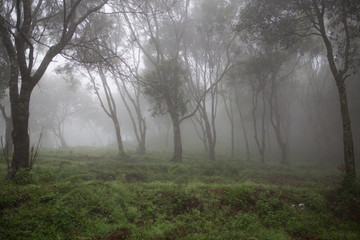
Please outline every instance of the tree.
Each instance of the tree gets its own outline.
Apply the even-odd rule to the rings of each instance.
[[[115,133],[117,141],[117,146],[119,155],[125,156],[125,154],[121,132],[120,124],[118,119],[117,110],[117,105],[110,87],[105,71],[105,67],[100,63],[97,66],[97,72],[102,84],[98,84],[94,76],[89,67],[87,68],[87,72],[91,82],[95,94],[100,102],[102,108],[106,114],[112,121],[115,129]],[[101,94],[100,89],[103,89],[105,101]]]
[[[6,50],[10,64],[10,73],[9,88],[13,126],[12,136],[14,145],[14,151],[10,170],[7,176],[8,179],[13,179],[16,173],[20,168],[29,168],[29,145],[30,143],[28,131],[29,109],[30,98],[33,89],[40,80],[54,57],[68,47],[76,32],[76,37],[79,38],[86,33],[80,31],[81,24],[88,16],[98,11],[106,4],[107,0],[100,1],[84,1],[80,0],[60,1],[28,1],[18,0],[14,1],[4,0],[1,3],[2,9],[0,17],[0,35],[2,39],[2,43]]]
[[[120,6],[120,11],[124,12],[124,18],[131,33],[131,37],[144,56],[144,60],[146,67],[151,70],[146,74],[145,79],[146,84],[143,84],[145,94],[153,104],[153,115],[160,115],[168,113],[172,118],[174,137],[174,152],[172,160],[178,162],[182,161],[182,144],[181,140],[180,123],[185,119],[191,116],[183,116],[186,111],[186,107],[183,101],[183,84],[181,81],[187,78],[183,68],[180,63],[180,49],[187,24],[187,18],[190,4],[190,0],[161,1],[155,0],[151,0],[139,5],[134,5],[128,2],[123,2]],[[164,89],[168,89],[173,95],[164,92]],[[129,9],[136,9],[136,11],[129,11]],[[175,70],[170,73],[169,69]]]
[[[7,95],[8,86],[8,82],[10,74],[9,69],[10,64],[4,46],[0,45],[0,101],[6,97]],[[4,105],[0,103],[0,110],[5,122],[5,149],[9,152],[13,151],[13,146],[11,134],[12,130],[12,121],[11,114],[8,114]]]
[[[192,25],[189,24],[182,47],[184,53],[183,58],[186,66],[192,74],[190,75],[192,84],[188,91],[189,91],[194,99],[194,102],[198,102],[203,93],[209,86],[214,85],[200,103],[197,119],[202,130],[202,134],[198,134],[204,143],[205,149],[207,148],[210,160],[215,160],[215,151],[217,139],[216,122],[218,107],[220,87],[218,84],[224,77],[230,68],[232,63],[231,49],[234,38],[232,34],[231,23],[233,17],[235,16],[237,4],[234,2],[212,0],[210,1],[198,1],[199,5],[194,8],[189,18]]]
[[[85,95],[84,91],[81,91],[80,86],[74,86],[72,82],[70,82],[68,78],[65,80],[58,76],[51,74],[45,74],[41,83],[39,83],[37,88],[34,89],[31,101],[30,110],[32,113],[30,119],[30,128],[31,132],[36,131],[42,131],[53,135],[57,144],[61,148],[66,148],[69,146],[66,140],[65,132],[66,126],[80,114],[85,112],[84,110],[89,108],[91,104],[90,96]]]
[[[114,73],[115,83],[122,99],[124,103],[130,117],[133,127],[135,136],[138,144],[137,151],[140,154],[146,154],[146,137],[147,127],[144,115],[142,111],[141,96],[141,83],[139,80],[139,74],[138,70],[140,62],[140,58],[137,58],[132,74],[131,72],[128,77],[116,77]]]
[[[167,113],[170,115],[173,124],[174,144],[174,149],[172,161],[178,162],[182,162],[182,146],[180,125],[183,119],[181,118],[187,113],[187,103],[188,101],[186,97],[184,85],[188,82],[188,74],[181,65],[178,59],[173,58],[168,60],[163,61],[157,69],[146,74],[144,78],[144,93],[148,98],[150,102],[153,106],[152,111],[154,115],[163,115]]]
[[[243,29],[247,29],[253,32],[261,32],[264,38],[281,41],[285,47],[312,36],[317,36],[322,42],[326,50],[328,63],[334,80],[336,84],[339,96],[340,109],[342,120],[343,141],[345,174],[346,172],[345,182],[353,185],[356,181],[356,174],[353,141],[346,86],[346,80],[353,74],[352,70],[356,70],[359,62],[359,51],[358,53],[360,35],[358,30],[358,26],[360,21],[360,2],[356,0],[274,0],[270,1],[262,0],[249,1],[242,13],[241,21],[239,24],[239,30]]]

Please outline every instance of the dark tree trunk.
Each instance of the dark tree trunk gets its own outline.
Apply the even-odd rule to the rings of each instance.
[[[344,158],[346,177],[346,182],[350,183],[354,183],[356,180],[356,173],[354,152],[353,141],[350,116],[348,105],[346,89],[345,86],[344,81],[337,81],[337,86],[339,94],[340,105],[342,121],[343,136],[344,154]]]
[[[313,2],[315,13],[317,18],[318,30],[320,33],[326,49],[329,66],[337,86],[339,97],[342,122],[343,136],[344,158],[345,172],[346,174],[345,179],[345,183],[351,185],[351,187],[355,185],[356,181],[355,157],[353,145],[354,145],[353,140],[351,127],[351,123],[347,99],[345,80],[349,75],[347,75],[350,66],[351,60],[350,54],[351,50],[350,41],[355,41],[355,39],[351,40],[350,37],[346,5],[347,5],[347,1],[343,0],[341,3],[341,23],[344,27],[344,39],[342,46],[344,55],[343,57],[342,69],[339,69],[336,63],[334,49],[327,34],[328,34],[325,25],[325,21],[324,12],[319,9],[317,2]]]
[[[206,114],[205,115],[204,119],[205,125],[206,133],[208,145],[209,155],[209,159],[213,161],[215,160],[215,146],[214,139],[212,133],[210,124]]]
[[[287,132],[284,126],[285,126],[283,117],[280,115],[279,108],[279,102],[277,90],[277,87],[275,83],[275,77],[273,77],[271,83],[271,92],[270,97],[268,101],[269,101],[270,122],[274,130],[277,142],[280,148],[281,152],[281,158],[280,163],[283,164],[288,164],[288,145],[286,142],[287,136]],[[276,71],[273,75],[273,76],[277,76]]]
[[[174,141],[174,149],[172,161],[175,162],[182,162],[182,145],[181,134],[179,118],[176,116],[172,116],[173,127]]]
[[[265,161],[265,147],[266,149],[265,140],[265,135],[266,133],[265,126],[266,106],[265,101],[265,97],[263,94],[262,99],[263,107],[261,117],[261,139],[259,139],[257,125],[256,116],[256,112],[258,104],[258,97],[259,93],[253,93],[252,102],[253,105],[252,108],[253,125],[254,131],[254,136],[259,153],[260,157],[260,160],[263,164]]]
[[[11,107],[12,113],[12,120],[13,126],[12,137],[14,146],[14,150],[13,155],[11,166],[6,179],[14,179],[16,172],[20,169],[25,169],[30,167],[29,158],[29,151],[30,143],[28,131],[29,110],[29,106],[31,90],[27,93],[25,89],[23,93],[24,97],[20,97],[19,101],[12,101]],[[14,96],[10,95],[10,99],[13,100]]]

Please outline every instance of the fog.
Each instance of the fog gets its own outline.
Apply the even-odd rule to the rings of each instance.
[[[161,151],[173,154],[173,160],[179,160],[178,154],[195,152],[204,154],[213,161],[228,156],[238,161],[274,161],[286,164],[299,160],[326,163],[342,163],[344,152],[339,94],[330,68],[326,50],[320,37],[276,40],[277,32],[266,33],[258,28],[250,30],[244,12],[245,6],[242,1],[202,0],[184,1],[151,1],[140,4],[136,1],[125,3],[111,3],[106,6],[106,14],[95,14],[77,30],[78,34],[67,48],[52,62],[31,94],[29,126],[31,145],[36,144],[42,132],[42,147],[46,149],[64,149],[81,146],[117,148],[120,154],[131,152]],[[360,66],[354,64],[346,79],[346,87],[355,150],[360,149],[360,87],[358,70]],[[10,98],[5,93],[0,104],[10,113]],[[1,118],[1,135],[6,138],[5,118]],[[336,64],[340,68],[346,63],[339,57]],[[355,151],[357,164],[360,155]],[[39,49],[39,56],[46,55]]]

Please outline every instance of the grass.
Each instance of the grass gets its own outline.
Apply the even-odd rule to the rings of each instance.
[[[185,156],[183,164],[169,163],[170,156],[158,153],[150,153],[144,156],[132,154],[126,159],[119,159],[114,150],[85,149],[51,150],[44,151],[32,171],[23,171],[19,173],[15,183],[5,182],[6,167],[4,160],[0,165],[0,239],[190,239],[356,239],[360,239],[360,207],[359,198],[340,189],[341,173],[333,167],[328,168],[297,162],[286,167],[273,163],[261,164],[257,162],[232,161],[226,158],[212,162],[207,161],[205,157],[198,154]]]

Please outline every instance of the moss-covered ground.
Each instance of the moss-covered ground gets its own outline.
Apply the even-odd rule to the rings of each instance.
[[[356,194],[343,191],[340,186],[342,175],[333,165],[325,167],[319,164],[292,162],[287,166],[282,166],[276,163],[266,163],[237,161],[219,157],[215,162],[207,161],[206,157],[198,154],[186,155],[182,164],[169,163],[170,156],[158,153],[143,155],[130,154],[126,159],[120,159],[113,150],[85,149],[72,149],[70,150],[48,150],[42,152],[32,171],[23,171],[18,174],[15,182],[5,182],[6,166],[5,161],[1,158],[0,169],[0,239],[8,240],[33,239],[162,239],[275,239],[360,239],[360,200]]]

